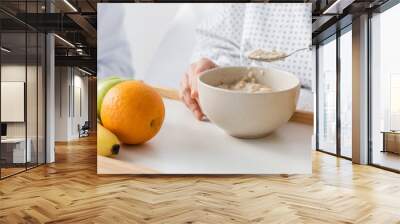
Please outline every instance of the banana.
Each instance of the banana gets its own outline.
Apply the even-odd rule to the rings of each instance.
[[[120,143],[116,135],[101,125],[97,123],[97,154],[99,155],[106,156],[110,156],[117,155],[119,151],[120,147]]]

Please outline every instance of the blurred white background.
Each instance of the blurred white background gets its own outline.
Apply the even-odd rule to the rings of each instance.
[[[143,79],[145,73],[149,67],[149,64],[152,60],[162,40],[165,36],[180,7],[183,4],[166,4],[159,7],[155,7],[150,4],[136,4],[138,5],[124,4],[123,9],[125,12],[125,20],[123,24],[128,39],[131,40],[131,43],[135,43],[135,47],[133,44],[129,46],[133,55],[131,57],[135,59],[131,61],[136,70],[136,77],[142,79]],[[142,18],[139,21],[138,18]]]

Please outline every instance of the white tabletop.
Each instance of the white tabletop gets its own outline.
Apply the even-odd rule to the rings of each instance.
[[[181,102],[165,99],[166,117],[162,128],[156,137],[145,144],[136,146],[123,145],[116,159],[125,161],[135,165],[145,167],[166,174],[298,174],[311,173],[311,144],[312,126],[299,123],[290,122],[266,137],[259,139],[239,139],[230,136],[210,122],[203,122],[197,121]]]

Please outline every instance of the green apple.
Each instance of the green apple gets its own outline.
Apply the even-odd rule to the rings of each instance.
[[[101,104],[102,106],[103,99],[106,94],[111,88],[124,80],[119,77],[115,76],[112,76],[102,80],[99,80],[97,87],[97,115],[100,121],[101,121],[100,113],[101,109]]]
[[[114,79],[124,79],[116,75],[111,75],[113,76],[109,76],[105,78],[100,80],[100,82],[101,82]]]

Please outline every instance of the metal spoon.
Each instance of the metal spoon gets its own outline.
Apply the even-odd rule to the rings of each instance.
[[[265,51],[261,49],[258,49],[253,51],[249,53],[247,57],[252,60],[268,62],[278,61],[279,60],[283,60],[288,57],[300,51],[307,50],[312,50],[312,46],[310,45],[309,47],[298,49],[288,54],[287,54],[284,52],[279,52],[274,50],[270,52]]]

